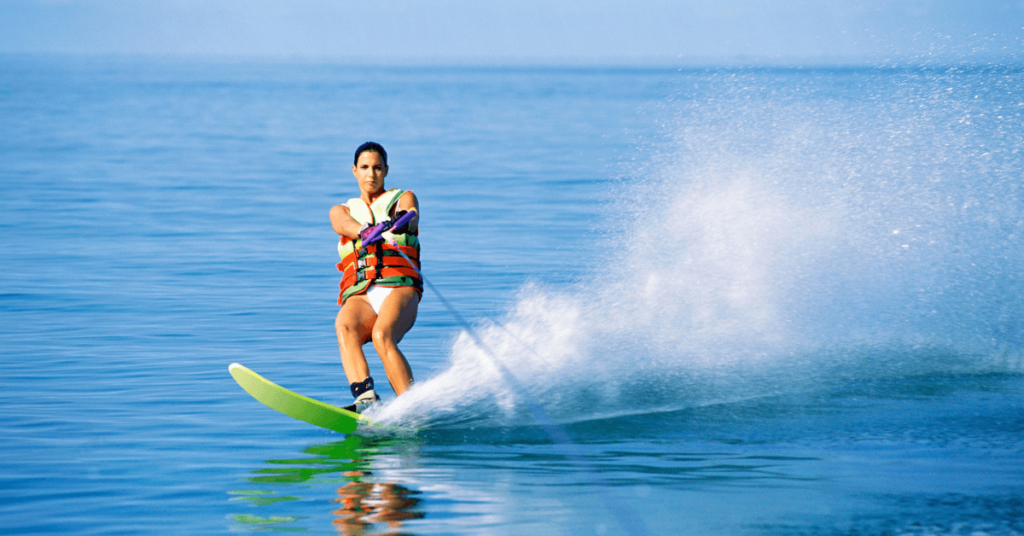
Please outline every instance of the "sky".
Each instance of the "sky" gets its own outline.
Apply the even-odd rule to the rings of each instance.
[[[876,63],[889,61],[948,62],[1018,62],[1024,52],[1024,0],[633,0],[629,1],[595,0],[375,0],[371,1],[325,0],[0,0],[0,54],[43,53],[329,58],[404,63],[569,63],[596,64],[665,63]]]

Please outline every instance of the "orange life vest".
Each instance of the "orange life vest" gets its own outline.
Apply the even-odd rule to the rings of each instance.
[[[364,247],[361,239],[340,238],[338,249],[341,260],[336,266],[343,274],[338,304],[342,306],[349,297],[366,291],[370,285],[389,287],[412,287],[421,293],[423,288],[419,256],[420,250],[418,238],[414,234],[384,232],[384,240]],[[396,188],[385,192],[368,206],[359,198],[350,199],[347,204],[351,216],[360,223],[373,225],[389,218],[392,210],[404,192]]]

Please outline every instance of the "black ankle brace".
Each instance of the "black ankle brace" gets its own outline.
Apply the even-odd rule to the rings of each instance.
[[[350,384],[351,393],[354,398],[358,398],[359,396],[367,391],[374,389],[374,382],[371,376],[362,382],[356,382]]]

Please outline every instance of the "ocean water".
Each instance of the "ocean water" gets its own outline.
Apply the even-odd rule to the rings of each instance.
[[[328,64],[9,56],[0,58],[0,521],[4,534],[214,534],[265,531],[346,534],[1017,535],[1024,527],[1024,70],[1006,66],[831,69],[384,67]],[[422,205],[423,259],[428,282],[416,326],[402,343],[419,383],[373,413],[401,433],[345,437],[280,415],[254,401],[233,382],[226,367],[238,361],[288,388],[338,405],[349,400],[333,331],[338,277],[328,209],[357,193],[349,168],[352,149],[371,138],[390,151],[389,185],[415,190]],[[368,346],[373,375],[384,385],[383,370]]]

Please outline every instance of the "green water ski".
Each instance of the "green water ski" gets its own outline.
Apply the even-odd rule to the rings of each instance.
[[[360,424],[374,426],[379,426],[374,421],[360,414],[295,393],[268,380],[244,366],[234,362],[229,367],[229,371],[238,384],[258,401],[269,407],[293,418],[324,428],[346,434],[355,432]]]

